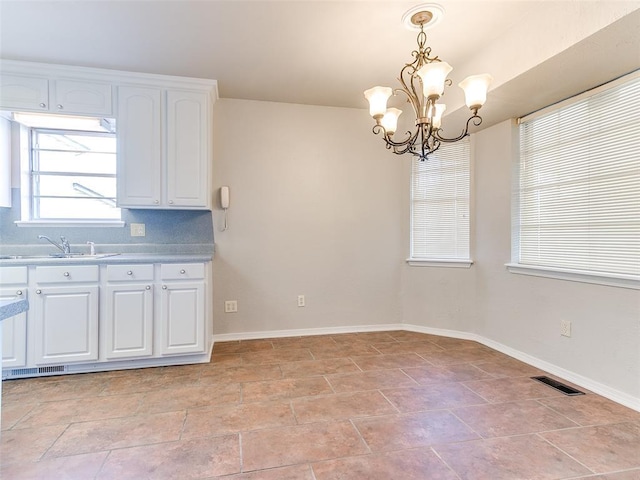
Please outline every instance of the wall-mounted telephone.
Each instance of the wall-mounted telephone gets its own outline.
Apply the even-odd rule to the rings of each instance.
[[[220,190],[220,201],[221,207],[225,210],[229,208],[230,196],[230,191],[228,186],[222,186]]]
[[[224,227],[222,231],[224,231],[228,229],[227,211],[229,207],[230,203],[230,190],[228,186],[222,186],[220,189],[220,204],[224,211]]]

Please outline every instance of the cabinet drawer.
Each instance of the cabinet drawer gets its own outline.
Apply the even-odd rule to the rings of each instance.
[[[161,280],[167,280],[198,279],[203,279],[205,274],[205,267],[204,263],[178,263],[174,264],[161,264]]]
[[[107,265],[106,269],[107,271],[107,281],[111,282],[132,281],[153,281],[153,264],[132,264],[130,265]]]
[[[0,267],[0,284],[26,284],[28,279],[27,266],[12,266],[8,267]]]
[[[97,265],[87,265],[83,266],[46,266],[36,267],[35,272],[35,279],[38,284],[57,283],[95,282],[97,282],[99,277],[99,270]]]

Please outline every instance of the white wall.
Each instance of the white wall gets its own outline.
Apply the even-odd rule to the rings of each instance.
[[[469,270],[404,267],[403,277],[404,321],[409,325],[456,330],[474,334],[571,373],[574,378],[586,379],[587,383],[603,385],[615,398],[640,407],[640,292],[636,290],[512,274],[503,266],[510,261],[511,203],[511,171],[515,145],[513,141],[514,128],[510,120],[475,134],[474,195],[475,230],[473,237],[474,264]],[[568,338],[560,336],[560,319],[572,321],[572,336]]]
[[[403,207],[407,184],[402,172],[402,159],[387,152],[379,139],[371,133],[372,121],[364,110],[320,107],[227,99],[221,99],[215,106],[214,186],[230,185],[229,230],[221,232],[222,216],[220,209],[214,210],[216,251],[214,262],[214,329],[216,334],[389,324],[401,322],[400,282],[404,245],[403,227],[406,219],[398,215]],[[238,314],[224,314],[224,300],[238,300]],[[299,309],[296,303],[298,294],[305,294],[307,306]]]

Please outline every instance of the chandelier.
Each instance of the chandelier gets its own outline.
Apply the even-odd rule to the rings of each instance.
[[[449,143],[457,142],[468,135],[471,124],[478,126],[483,122],[478,112],[486,100],[487,89],[492,79],[490,74],[471,75],[458,84],[465,92],[465,102],[472,112],[462,132],[457,137],[449,138],[442,136],[441,122],[446,105],[438,102],[444,94],[445,86],[452,86],[452,81],[446,77],[454,69],[447,63],[440,60],[437,56],[431,57],[431,47],[426,45],[425,27],[432,26],[440,20],[444,12],[441,6],[434,4],[424,4],[409,10],[403,17],[403,23],[409,28],[419,30],[417,37],[418,49],[412,52],[414,60],[403,67],[398,78],[402,88],[395,88],[377,86],[363,92],[369,103],[370,114],[376,122],[373,128],[373,134],[382,134],[387,148],[398,155],[408,153],[418,157],[422,161],[439,148],[442,142]],[[415,130],[406,132],[406,136],[403,140],[394,138],[399,117],[402,111],[396,108],[387,108],[387,102],[390,97],[402,92],[413,108],[415,119]]]

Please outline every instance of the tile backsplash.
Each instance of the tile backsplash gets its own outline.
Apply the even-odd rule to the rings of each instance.
[[[62,235],[66,236],[72,247],[72,251],[82,252],[87,248],[86,241],[95,242],[97,252],[104,251],[104,245],[118,245],[122,251],[137,252],[172,250],[176,253],[213,253],[213,224],[211,211],[169,210],[144,210],[122,209],[122,218],[126,227],[18,227],[14,222],[20,219],[20,197],[18,189],[12,189],[12,208],[0,208],[0,251],[13,254],[19,247],[28,248],[42,247],[49,250],[54,247],[39,239],[37,235],[46,235],[56,240]],[[145,237],[131,237],[130,230],[130,223],[145,223]]]

